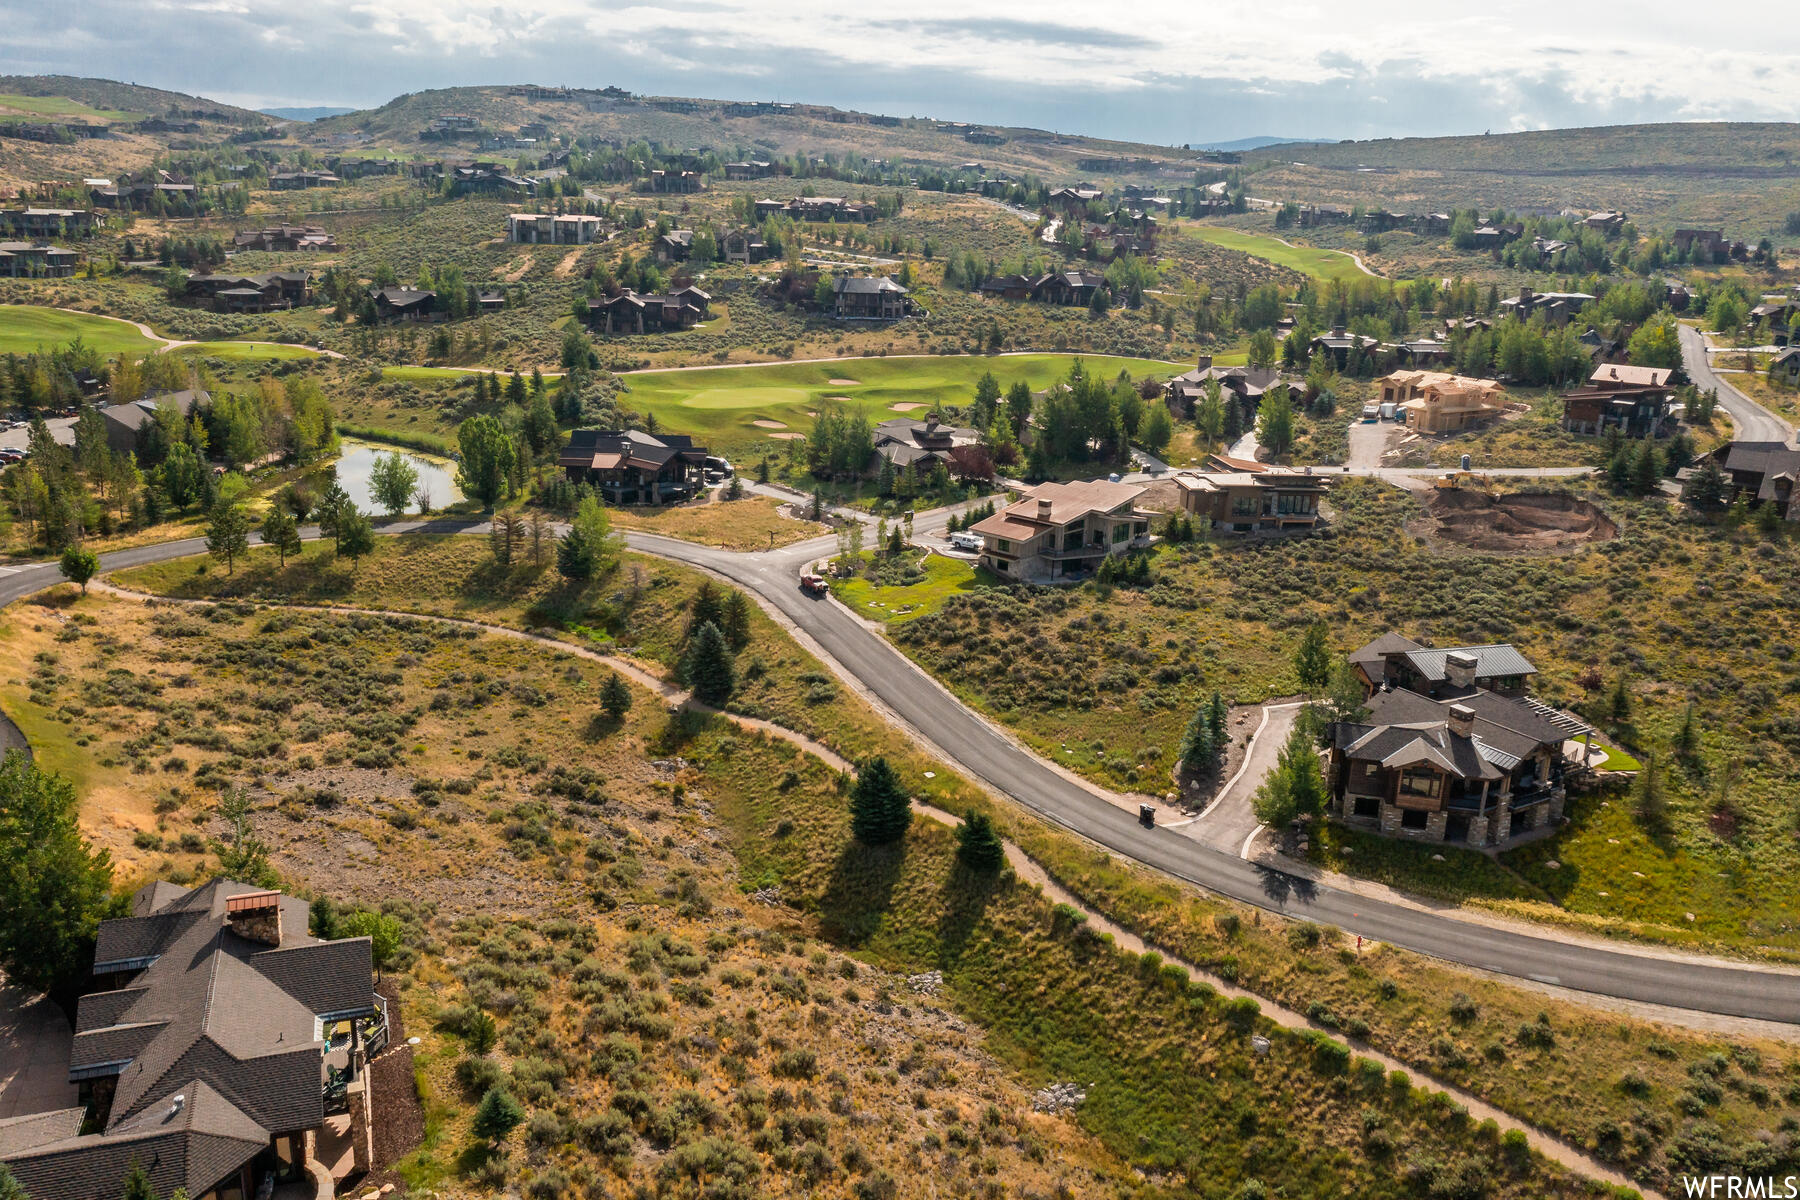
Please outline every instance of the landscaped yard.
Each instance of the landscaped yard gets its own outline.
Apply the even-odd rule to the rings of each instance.
[[[1195,224],[1190,227],[1196,235],[1211,243],[1249,254],[1319,279],[1355,279],[1369,277],[1348,253],[1289,243],[1280,238],[1212,224]]]
[[[832,594],[864,619],[893,624],[903,623],[936,611],[952,596],[968,592],[977,587],[1001,582],[995,577],[966,560],[931,553],[923,558],[921,577],[915,583],[883,584],[861,575],[848,579],[833,579]]]
[[[105,356],[147,353],[158,345],[131,324],[110,318],[34,305],[0,305],[0,353],[28,353],[64,345],[78,337],[88,346]]]

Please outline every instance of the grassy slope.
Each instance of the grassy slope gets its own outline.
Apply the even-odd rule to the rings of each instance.
[[[1351,280],[1368,277],[1345,252],[1321,249],[1300,244],[1289,245],[1276,236],[1256,234],[1217,225],[1201,224],[1193,227],[1198,236],[1209,242],[1253,255],[1315,278]]]
[[[751,643],[738,660],[743,681],[731,707],[803,732],[854,761],[878,752],[895,761],[913,793],[953,811],[983,808],[1072,891],[1146,938],[1297,1010],[1308,1011],[1409,1062],[1416,1063],[1647,1177],[1665,1180],[1676,1136],[1693,1123],[1676,1108],[1693,1066],[1733,1049],[1726,1041],[1600,1013],[1490,980],[1479,980],[1406,952],[1375,946],[1356,957],[1326,935],[1314,949],[1290,938],[1291,925],[1121,862],[1005,805],[996,805],[953,772],[923,755],[856,696],[842,692],[830,674],[758,609],[752,613]],[[667,670],[676,663],[698,574],[662,561],[631,558],[623,573],[597,590],[627,596],[626,618],[613,626],[622,648]],[[1701,1106],[1735,1143],[1778,1119],[1756,1095],[1783,1093],[1791,1050],[1759,1042],[1759,1058],[1734,1069],[1722,1105]],[[479,573],[486,555],[479,539],[437,539],[435,581]],[[360,598],[394,607],[418,604],[411,571],[379,568],[386,551],[380,548],[362,570],[386,582]],[[525,624],[541,593],[528,575],[510,579],[511,608],[489,602],[486,618]],[[753,882],[791,867],[790,848],[753,840],[745,875]],[[1550,1016],[1555,1043],[1535,1046],[1517,1032],[1543,1012]],[[1650,1089],[1642,1100],[1616,1088],[1622,1058]],[[1460,991],[1481,997],[1473,1016],[1451,1014]],[[1789,1107],[1800,1106],[1800,1089],[1786,1094]],[[223,581],[216,572],[206,577],[215,593]],[[156,583],[142,570],[125,577]],[[299,596],[312,595],[299,578]]]
[[[104,355],[141,354],[153,349],[155,344],[134,327],[118,320],[38,306],[0,305],[0,353],[26,353],[67,343],[77,337]]]

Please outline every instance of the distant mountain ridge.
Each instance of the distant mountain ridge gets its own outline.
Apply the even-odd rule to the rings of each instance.
[[[358,111],[351,107],[312,106],[310,107],[274,107],[257,110],[265,115],[284,120],[307,122],[344,115]]]
[[[1192,144],[1194,149],[1218,151],[1245,151],[1261,149],[1272,146],[1288,144],[1312,144],[1330,142],[1337,139],[1323,138],[1258,135],[1227,141],[1217,141]]]

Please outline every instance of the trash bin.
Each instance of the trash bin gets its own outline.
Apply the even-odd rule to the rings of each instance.
[[[1139,808],[1139,823],[1146,827],[1153,827],[1155,823],[1155,807],[1148,804],[1141,804]]]

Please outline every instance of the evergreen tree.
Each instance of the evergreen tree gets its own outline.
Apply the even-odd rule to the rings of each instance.
[[[851,792],[852,832],[856,839],[866,845],[875,846],[890,844],[904,836],[912,817],[910,800],[892,767],[884,757],[876,756],[863,765]]]
[[[725,623],[723,600],[718,589],[710,579],[702,579],[690,604],[690,613],[688,625],[688,635],[691,639],[706,623],[722,629]]]
[[[718,708],[728,701],[736,685],[735,667],[730,649],[718,625],[709,621],[700,626],[692,638],[681,664],[681,677],[691,689],[695,698],[705,704]]]
[[[1198,773],[1210,769],[1217,760],[1218,745],[1213,737],[1207,705],[1202,705],[1194,713],[1185,729],[1179,752],[1181,766],[1189,772]]]
[[[621,722],[632,706],[632,698],[629,688],[616,672],[609,672],[600,694],[600,701],[602,709],[609,719]]]
[[[524,1109],[505,1087],[494,1086],[485,1093],[478,1107],[472,1123],[472,1130],[476,1136],[490,1143],[496,1144],[504,1140],[525,1118]]]
[[[1210,738],[1217,751],[1222,753],[1228,744],[1228,725],[1229,709],[1221,694],[1215,690],[1207,705],[1207,721]]]
[[[159,1200],[159,1196],[147,1171],[141,1163],[134,1160],[122,1184],[122,1200]]]
[[[988,816],[980,812],[970,812],[957,831],[957,853],[960,860],[972,870],[990,872],[998,870],[1005,861],[1004,845]]]
[[[1617,679],[1609,699],[1608,711],[1610,719],[1617,725],[1629,720],[1631,709],[1631,697],[1626,676],[1622,673]]]
[[[1632,460],[1632,491],[1637,495],[1646,496],[1657,490],[1660,473],[1657,451],[1653,440],[1647,436],[1640,444]]]
[[[1694,704],[1690,702],[1685,709],[1682,723],[1673,740],[1673,748],[1677,756],[1684,761],[1693,761],[1698,749],[1699,739],[1695,724]]]
[[[351,504],[340,517],[336,552],[339,556],[349,558],[354,566],[363,556],[373,552],[375,547],[373,526],[368,517]]]
[[[1684,483],[1682,498],[1689,506],[1704,511],[1716,511],[1723,503],[1728,481],[1713,458],[1709,458]]]
[[[559,573],[570,580],[586,580],[593,576],[595,569],[595,554],[585,532],[579,525],[575,525],[558,541],[556,554]]]
[[[747,646],[750,638],[750,602],[741,590],[729,589],[725,598],[722,631],[733,651],[740,651]]]

